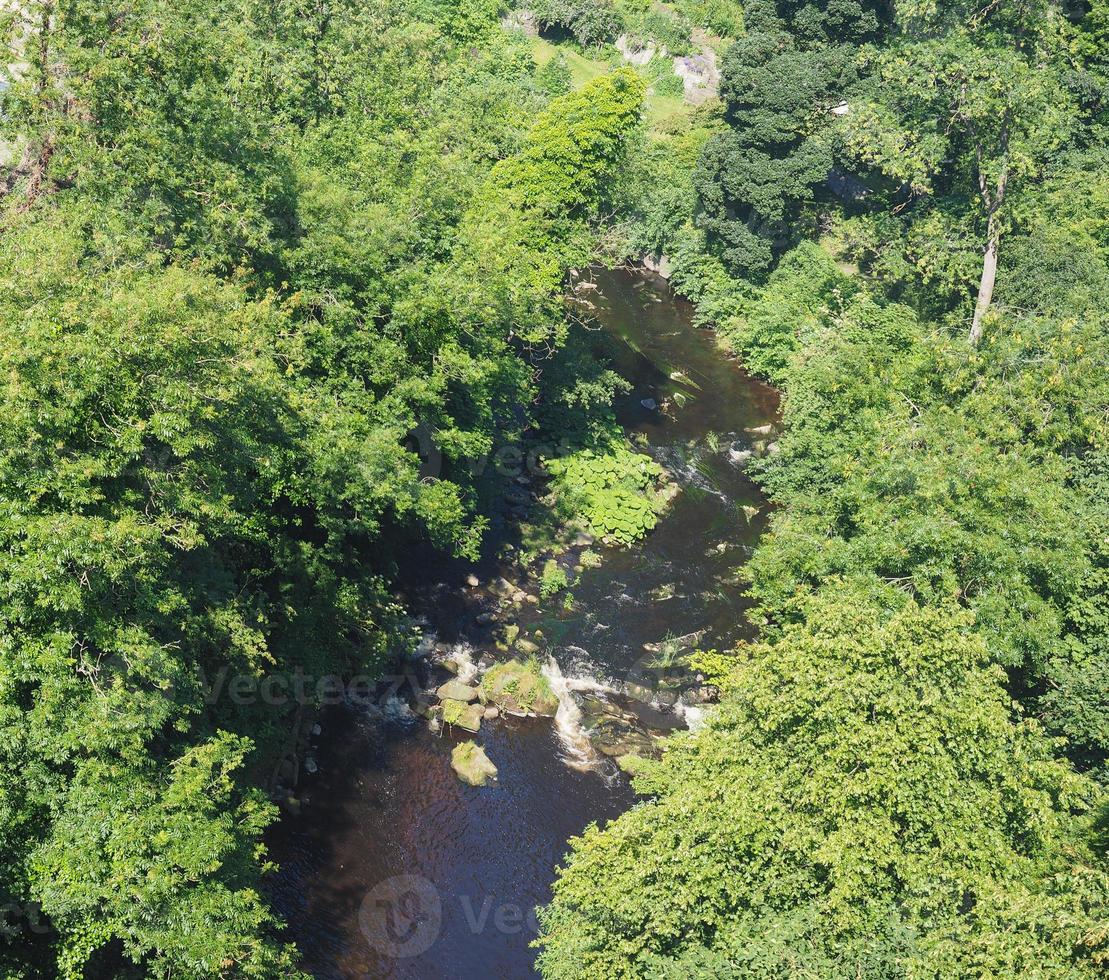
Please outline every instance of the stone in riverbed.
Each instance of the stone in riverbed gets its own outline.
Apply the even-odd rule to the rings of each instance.
[[[523,663],[517,659],[493,666],[481,680],[481,693],[485,701],[495,704],[503,711],[511,714],[524,715],[529,714],[553,717],[558,708],[558,700],[536,662]]]
[[[457,679],[452,679],[440,686],[436,693],[441,700],[455,700],[467,703],[475,701],[478,696],[477,688],[468,685]]]
[[[589,729],[589,737],[595,748],[603,754],[615,759],[629,755],[636,755],[646,758],[657,757],[658,751],[654,738],[638,721],[627,719],[622,713],[596,719]]]
[[[515,586],[503,577],[498,577],[490,586],[491,591],[500,596],[508,596],[515,590]]]
[[[714,704],[719,702],[720,698],[720,693],[719,689],[713,685],[704,684],[687,690],[682,696],[681,700],[685,703],[691,705],[695,705]]]
[[[499,718],[500,712],[498,708],[494,705],[490,705],[484,709],[483,718],[485,720],[494,720]]]
[[[466,584],[471,588],[475,588],[480,585],[480,581],[477,575],[470,573],[466,578]]]
[[[442,702],[443,710],[443,721],[452,726],[456,725],[468,731],[476,733],[480,728],[485,709],[481,704],[475,703],[469,704],[456,700],[446,700]]]
[[[536,643],[526,638],[518,638],[515,644],[515,649],[526,656],[530,656],[538,653],[540,647]]]
[[[489,759],[484,750],[473,741],[469,741],[458,744],[451,752],[451,766],[461,781],[469,785],[480,787],[496,780],[498,773],[496,766]]]

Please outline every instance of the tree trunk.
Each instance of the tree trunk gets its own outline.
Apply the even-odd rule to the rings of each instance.
[[[999,250],[1000,224],[995,211],[989,215],[988,226],[988,240],[984,257],[979,289],[969,340],[971,346],[977,346],[982,336],[984,317],[991,304],[995,284]]]

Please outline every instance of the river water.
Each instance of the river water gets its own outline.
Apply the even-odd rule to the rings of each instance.
[[[626,778],[605,753],[605,739],[628,742],[698,721],[700,697],[680,693],[698,680],[682,673],[681,654],[691,647],[724,649],[746,635],[743,566],[767,519],[765,501],[743,468],[774,436],[778,396],[720,353],[711,334],[692,326],[692,307],[670,293],[662,280],[629,271],[597,271],[581,294],[593,307],[595,351],[632,385],[616,406],[619,421],[677,480],[682,490],[654,531],[632,549],[600,549],[604,562],[581,573],[570,610],[559,596],[520,610],[519,623],[528,636],[540,630],[563,701],[557,720],[507,717],[484,723],[477,739],[499,770],[497,784],[478,789],[461,784],[450,768],[450,750],[466,734],[434,734],[396,700],[385,713],[342,708],[327,714],[315,753],[320,768],[301,785],[306,804],[298,815],[285,816],[269,842],[279,866],[270,895],[304,957],[303,967],[315,977],[421,980],[512,980],[534,976],[535,907],[549,900],[551,882],[569,838],[626,810],[635,801]],[[428,638],[478,660],[490,643],[489,631],[473,622],[480,591],[467,597],[458,563],[444,561],[411,596],[427,620]],[[487,563],[478,569],[484,579],[506,571]]]

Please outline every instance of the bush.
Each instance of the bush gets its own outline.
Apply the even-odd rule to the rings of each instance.
[[[566,588],[569,583],[566,572],[554,559],[550,559],[544,565],[540,580],[540,595],[546,599]]]
[[[539,0],[533,6],[533,11],[540,26],[547,29],[554,28],[566,31],[584,48],[596,47],[614,40],[623,31],[623,21],[617,9],[607,0]]]
[[[572,87],[572,76],[571,71],[564,56],[559,54],[537,70],[536,79],[541,88],[554,97],[564,95],[570,92]]]

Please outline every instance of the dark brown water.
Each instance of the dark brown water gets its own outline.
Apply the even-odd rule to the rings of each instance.
[[[745,634],[742,566],[765,524],[765,501],[743,471],[746,455],[769,437],[756,429],[774,422],[778,397],[720,354],[711,334],[693,328],[691,306],[669,294],[664,282],[629,272],[601,272],[587,296],[603,329],[596,334],[596,348],[633,387],[617,406],[620,420],[679,480],[683,491],[653,533],[635,548],[604,551],[604,564],[581,574],[570,611],[556,598],[520,615],[524,630],[541,629],[582,717],[551,720],[506,718],[484,723],[478,739],[499,770],[498,784],[478,789],[460,784],[448,762],[456,737],[435,735],[401,709],[389,716],[338,708],[324,718],[317,773],[301,788],[309,798],[300,815],[285,817],[270,843],[281,868],[272,885],[272,898],[304,956],[304,968],[319,978],[409,978],[417,980],[482,980],[534,977],[534,908],[550,898],[550,883],[570,837],[627,809],[634,800],[625,778],[604,755],[583,759],[568,736],[567,727],[590,724],[597,707],[618,703],[654,730],[679,727],[697,715],[649,682],[668,671],[668,661],[688,646],[725,648]],[[437,637],[480,653],[488,635],[473,625],[473,610],[456,589],[457,565],[427,568],[423,613]]]

